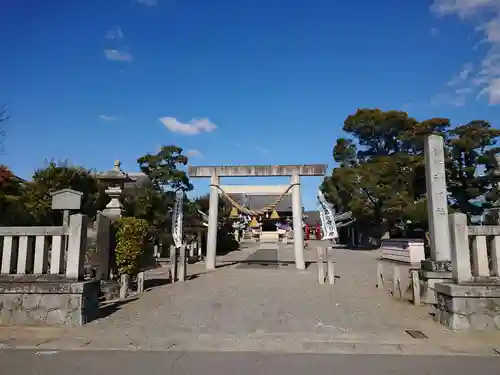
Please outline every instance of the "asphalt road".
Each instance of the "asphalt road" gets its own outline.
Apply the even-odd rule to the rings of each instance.
[[[235,374],[240,375],[270,374],[299,375],[309,374],[316,375],[389,375],[393,374],[410,375],[442,375],[446,373],[457,375],[469,375],[474,373],[484,375],[500,375],[500,357],[434,356],[375,355],[328,354],[273,354],[218,352],[150,352],[128,351],[91,351],[41,352],[14,350],[0,352],[0,375],[7,375],[45,375],[83,375],[106,374],[135,375],[141,374],[154,375],[186,375],[190,374],[217,375]]]

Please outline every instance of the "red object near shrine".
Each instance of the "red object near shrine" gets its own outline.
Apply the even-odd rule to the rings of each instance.
[[[307,223],[305,226],[305,239],[306,241],[309,240],[310,233],[309,232],[309,226]]]
[[[321,240],[321,228],[320,224],[317,224],[316,227],[316,232],[315,234],[316,240]]]

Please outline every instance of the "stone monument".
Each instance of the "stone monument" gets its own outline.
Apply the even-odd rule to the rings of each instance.
[[[73,189],[66,188],[51,193],[52,203],[52,210],[63,210],[63,226],[69,226],[69,219],[71,210],[80,210],[83,193],[82,192],[73,190]]]
[[[448,214],[448,204],[446,178],[445,163],[444,144],[443,137],[436,135],[428,135],[425,140],[424,149],[428,214],[430,239],[431,259],[426,259],[421,262],[421,270],[419,274],[419,279],[423,282],[422,295],[422,302],[432,304],[436,303],[434,285],[437,283],[450,281],[452,277],[451,270],[451,251],[450,232]]]

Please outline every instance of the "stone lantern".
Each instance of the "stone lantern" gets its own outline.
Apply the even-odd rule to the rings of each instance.
[[[102,213],[104,215],[108,217],[113,221],[122,217],[123,207],[122,203],[119,201],[122,194],[124,185],[127,182],[133,181],[128,175],[121,170],[121,164],[119,160],[116,160],[113,169],[106,172],[100,173],[97,174],[97,179],[107,185],[105,192],[110,198],[110,202],[106,206]]]

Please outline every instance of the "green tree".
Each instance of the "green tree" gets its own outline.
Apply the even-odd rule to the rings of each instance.
[[[61,223],[62,217],[61,213],[51,209],[51,193],[64,188],[70,188],[79,191],[83,193],[82,201],[81,212],[91,217],[95,217],[97,208],[95,203],[98,195],[98,183],[91,171],[79,166],[74,166],[67,162],[57,162],[51,161],[43,168],[37,169],[32,176],[32,181],[26,183],[23,198],[26,210],[30,214],[32,223],[38,225],[56,225]]]
[[[26,214],[21,199],[23,191],[23,183],[5,166],[0,164],[0,225],[8,226],[21,225],[26,221]]]
[[[484,121],[472,121],[464,125],[460,125],[450,130],[447,142],[448,149],[447,172],[447,180],[448,190],[451,195],[451,206],[459,211],[471,215],[481,215],[487,205],[473,204],[479,199],[488,198],[488,193],[493,190],[496,180],[495,174],[490,172],[495,169],[495,160],[494,155],[500,150],[494,147],[500,134],[500,130],[493,129],[489,123]]]
[[[425,176],[423,150],[425,134],[444,134],[450,124],[447,119],[437,118],[419,122],[401,111],[383,111],[379,109],[358,109],[356,113],[347,117],[342,128],[351,137],[338,139],[333,150],[333,158],[340,165],[333,170],[332,176],[325,179],[322,188],[326,196],[339,210],[346,211],[351,210],[358,221],[370,223],[382,233],[402,218],[403,214],[419,199],[425,195]]]
[[[168,146],[163,146],[157,154],[148,154],[141,157],[137,160],[142,172],[146,174],[153,185],[156,189],[169,190],[167,189],[176,190],[181,189],[185,191],[191,191],[193,188],[185,171],[178,168],[187,165],[188,160],[187,156],[183,155],[183,149],[173,145]]]
[[[193,189],[186,172],[182,168],[187,164],[188,159],[183,153],[182,147],[172,146],[163,146],[157,154],[147,154],[137,159],[137,162],[142,172],[148,177],[148,181],[125,192],[124,204],[127,216],[132,216],[146,220],[151,225],[154,232],[158,235],[166,236],[170,242],[171,223],[172,219],[171,214],[175,199],[175,191],[179,189],[187,192]],[[192,215],[197,214],[192,206],[192,202],[186,197],[184,201],[184,223],[188,224],[193,220]]]
[[[169,211],[171,208],[175,199],[173,192],[166,192],[158,189],[149,181],[148,181],[132,188],[127,188],[122,199],[125,211],[125,216],[129,216],[146,220],[155,230],[164,230],[169,228],[171,223]]]
[[[351,137],[338,139],[333,150],[333,158],[338,164],[331,176],[326,178],[321,186],[326,196],[341,211],[351,210],[358,221],[371,223],[383,232],[395,224],[409,220],[427,226],[425,200],[426,192],[424,154],[424,140],[426,135],[433,134],[443,135],[445,142],[446,166],[451,208],[469,214],[480,214],[483,208],[474,205],[474,200],[486,198],[498,179],[492,172],[495,162],[494,154],[499,151],[494,147],[500,131],[491,128],[489,123],[482,121],[473,121],[465,125],[452,127],[450,120],[443,118],[434,118],[423,121],[418,121],[408,116],[407,112],[395,111],[382,111],[378,109],[359,109],[356,113],[347,117],[343,129]]]

